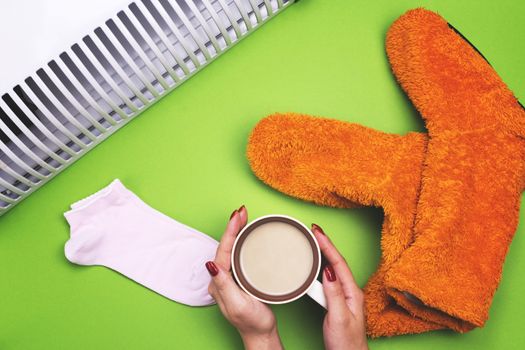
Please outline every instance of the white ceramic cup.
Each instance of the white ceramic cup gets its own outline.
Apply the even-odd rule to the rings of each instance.
[[[247,293],[256,299],[265,303],[274,304],[282,304],[291,302],[298,299],[307,294],[318,303],[326,309],[326,301],[323,289],[322,283],[317,280],[321,266],[321,254],[319,246],[314,235],[308,227],[299,221],[289,216],[274,214],[276,215],[268,215],[260,217],[247,224],[241,231],[236,238],[232,251],[231,258],[231,264],[234,277],[241,288]],[[265,294],[249,284],[243,273],[240,262],[240,251],[243,243],[247,236],[257,227],[269,222],[282,222],[293,226],[303,233],[308,240],[312,249],[313,259],[313,266],[307,279],[302,286],[293,292],[278,296]],[[280,241],[276,240],[275,244],[278,245]]]

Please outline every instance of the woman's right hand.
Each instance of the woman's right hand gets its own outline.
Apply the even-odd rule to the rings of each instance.
[[[239,332],[247,350],[255,349],[260,350],[267,349],[276,350],[283,349],[278,332],[276,319],[270,307],[252,297],[240,289],[233,279],[231,272],[231,254],[236,237],[248,221],[248,211],[242,206],[232,213],[225,232],[218,247],[215,260],[206,263],[206,267],[212,277],[208,290],[217,303],[224,316]]]
[[[364,300],[363,293],[356,283],[349,267],[344,259],[321,228],[317,224],[312,224],[312,230],[314,233],[324,256],[330,264],[324,269],[323,276],[323,286],[328,310],[323,325],[324,344],[327,350],[343,349],[346,350],[357,350],[368,349],[366,335],[364,309]]]

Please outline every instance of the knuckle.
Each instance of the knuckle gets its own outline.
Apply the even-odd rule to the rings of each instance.
[[[249,310],[250,308],[249,303],[243,299],[241,299],[238,304],[237,310],[239,313],[244,315],[246,310]]]
[[[332,290],[331,295],[332,298],[335,299],[344,298],[344,296],[343,291],[339,288]]]
[[[214,285],[212,284],[211,283],[208,287],[208,293],[213,297],[215,297],[215,290],[216,292]]]
[[[351,319],[347,312],[339,314],[333,317],[332,321],[339,326],[344,327],[346,327],[350,325],[351,321]]]
[[[339,256],[336,260],[333,265],[336,266],[340,266],[338,265],[344,266],[348,266],[347,261],[343,256]]]
[[[213,284],[215,288],[218,292],[222,291],[225,287],[225,282],[223,278],[224,277],[219,275],[221,274],[217,275],[213,281]]]
[[[245,300],[241,298],[235,303],[236,304],[232,307],[231,314],[236,319],[240,320],[244,319],[247,313],[251,312],[249,303]]]
[[[244,319],[244,317],[245,313],[243,308],[239,304],[239,306],[231,309],[230,316],[231,316],[233,320],[240,321]]]

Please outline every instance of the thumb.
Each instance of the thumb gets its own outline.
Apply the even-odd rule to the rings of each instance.
[[[230,274],[221,269],[218,264],[212,261],[208,261],[205,265],[208,271],[212,278],[212,282],[215,287],[214,292],[217,296],[225,302],[228,303],[239,299],[241,292],[239,288],[233,280]],[[214,294],[214,298],[216,297]]]
[[[332,318],[341,320],[345,318],[349,313],[348,307],[346,303],[345,296],[340,281],[338,280],[334,270],[331,265],[327,265],[324,270],[323,277],[323,287],[327,303],[328,315]]]

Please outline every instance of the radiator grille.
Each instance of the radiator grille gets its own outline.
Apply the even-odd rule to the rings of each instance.
[[[295,0],[140,0],[133,3],[23,81],[0,97],[0,216],[34,191],[163,96],[178,86],[252,31],[291,4]]]

